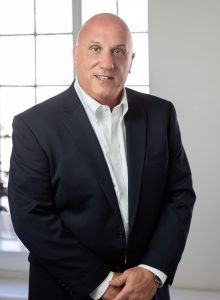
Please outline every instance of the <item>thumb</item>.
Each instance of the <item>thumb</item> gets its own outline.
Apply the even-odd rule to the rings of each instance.
[[[125,284],[126,280],[126,278],[125,274],[122,274],[116,277],[113,277],[113,278],[109,283],[110,286],[119,287]]]

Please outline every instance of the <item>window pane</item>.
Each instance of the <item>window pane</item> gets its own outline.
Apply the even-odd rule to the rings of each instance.
[[[54,87],[49,86],[47,87],[38,87],[37,90],[37,103],[42,102],[48,99],[49,98],[54,96],[60,93],[66,89],[67,89],[67,86],[52,86]]]
[[[0,0],[0,34],[4,34],[27,33],[33,33],[34,29],[34,1],[32,0]]]
[[[1,139],[1,152],[2,170],[5,172],[9,170],[9,161],[11,150],[11,140],[9,136],[11,137],[12,131],[12,122],[14,115],[19,113],[34,105],[34,88],[0,88],[0,110],[1,130],[1,134],[4,138]],[[5,173],[2,173],[2,178],[4,182],[8,179]]]
[[[96,14],[105,12],[112,13],[116,14],[117,10],[116,9],[116,0],[112,1],[94,0],[93,1],[87,0],[82,0],[82,24],[92,16]]]
[[[2,182],[4,187],[6,187],[8,183],[8,176],[9,166],[9,162],[11,151],[12,145],[12,141],[9,135],[1,134],[2,138],[1,139],[0,145],[1,149],[1,182]]]
[[[3,88],[4,87],[0,88],[0,116],[1,124],[3,128],[2,133],[7,134],[11,134],[11,127],[13,116],[27,109],[35,104],[34,100],[35,96],[34,88],[25,88],[21,87]]]
[[[36,0],[36,28],[38,33],[61,33],[72,32],[72,0],[67,0],[63,1],[59,0]]]
[[[34,84],[34,38],[30,36],[18,36],[14,37],[0,37],[0,81],[1,85],[7,84],[14,85],[20,84],[25,85],[30,84]]]
[[[61,85],[70,84],[73,79],[73,61],[72,57],[73,41],[72,35],[56,35],[54,36],[38,36],[37,39],[37,84],[50,85],[48,84]]]
[[[119,0],[118,3],[118,9],[119,15],[128,25],[131,31],[147,31],[148,29],[148,1],[146,0],[139,0],[131,1],[130,0],[129,5],[127,0]]]
[[[133,39],[134,47],[135,58],[134,58],[131,70],[131,74],[129,74],[129,76],[127,80],[126,85],[149,85],[149,70],[148,49],[148,34],[146,33],[134,33],[136,34],[132,34]]]

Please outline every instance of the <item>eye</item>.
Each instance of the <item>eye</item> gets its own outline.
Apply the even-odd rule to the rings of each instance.
[[[101,49],[100,50],[100,46],[94,45],[89,48],[90,52],[95,53],[99,53]]]
[[[113,52],[114,54],[114,55],[118,56],[125,55],[125,50],[120,48],[116,48],[116,50],[115,48]]]

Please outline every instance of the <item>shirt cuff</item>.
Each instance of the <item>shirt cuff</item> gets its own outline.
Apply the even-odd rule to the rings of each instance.
[[[109,282],[112,280],[113,276],[113,272],[110,272],[106,278],[104,280],[94,291],[90,293],[90,297],[95,300],[97,300],[101,298],[106,291],[109,286]]]
[[[167,278],[167,275],[161,271],[157,269],[144,264],[141,264],[138,266],[146,269],[153,273],[160,278],[161,282],[162,280],[162,285],[164,284]]]

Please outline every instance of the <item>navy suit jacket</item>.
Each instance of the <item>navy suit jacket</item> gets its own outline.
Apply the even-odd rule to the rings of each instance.
[[[167,274],[168,278],[164,287],[158,291],[154,299],[169,299],[167,285],[172,283],[177,266],[181,258],[189,229],[195,196],[192,186],[191,173],[182,143],[174,107],[170,102],[128,89],[127,93],[129,109],[125,117],[129,190],[129,237],[126,245],[125,233],[115,192],[109,171],[99,143],[85,112],[72,84],[66,91],[16,116],[13,123],[13,145],[9,181],[9,200],[12,218],[16,233],[29,250],[30,272],[29,299],[60,299],[89,299],[89,295],[104,279],[110,271],[122,272],[126,269],[141,264],[146,264],[156,268]]]

